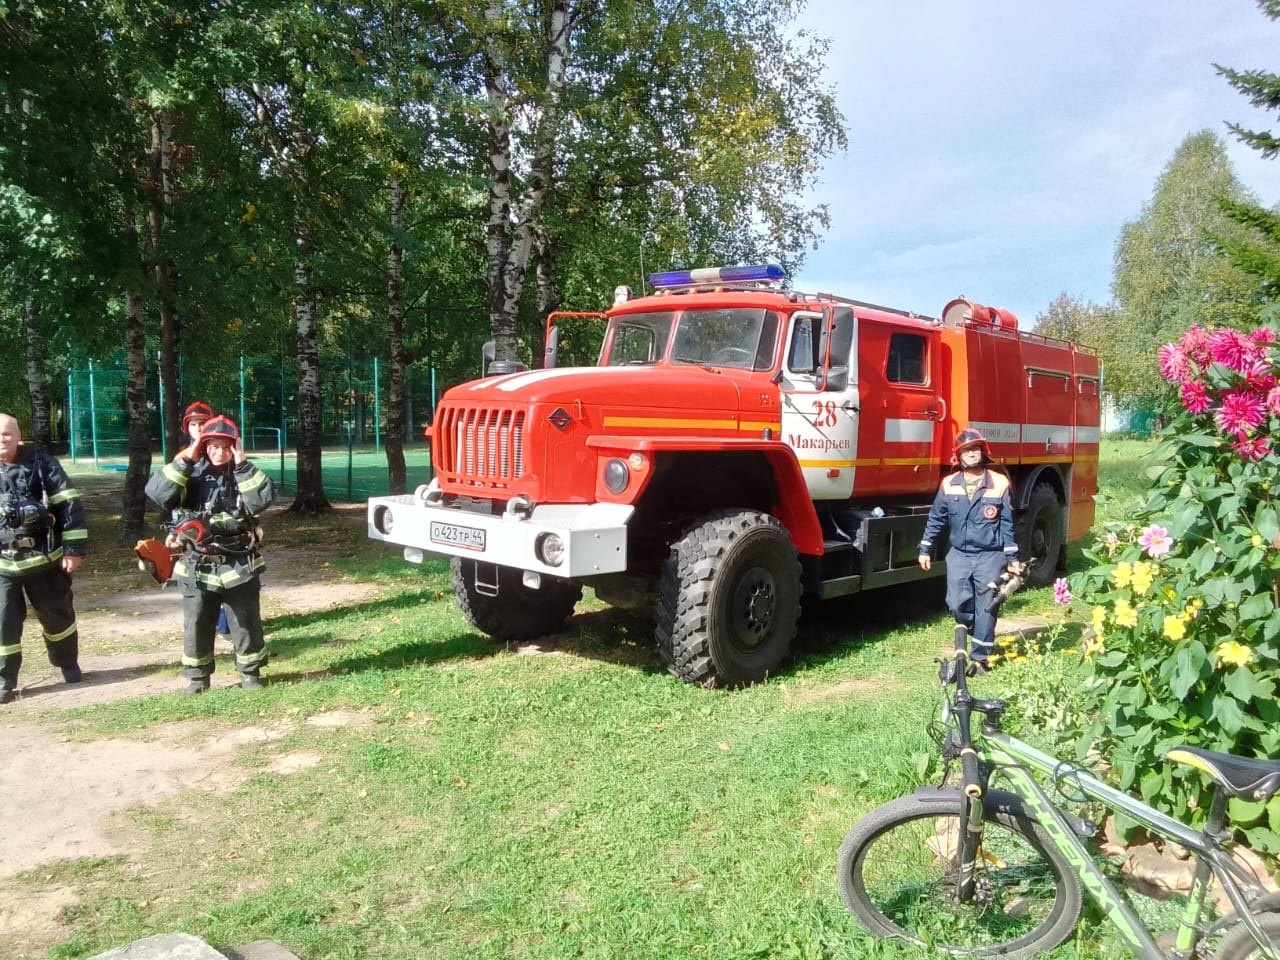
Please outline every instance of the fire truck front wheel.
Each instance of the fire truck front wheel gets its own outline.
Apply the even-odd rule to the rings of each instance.
[[[1048,483],[1039,483],[1034,488],[1029,502],[1022,516],[1018,532],[1018,543],[1023,561],[1035,560],[1029,567],[1028,580],[1029,585],[1039,587],[1052,583],[1058,571],[1060,550],[1063,544],[1063,512],[1054,487]]]
[[[496,640],[506,643],[519,643],[554,633],[562,628],[582,594],[581,585],[544,576],[539,589],[525,586],[521,570],[453,557],[451,564],[453,589],[459,608],[472,626]],[[477,587],[477,573],[481,583]]]
[[[655,619],[659,655],[670,672],[684,681],[711,686],[735,686],[764,679],[788,654],[795,635],[800,603],[800,570],[794,545],[777,519],[756,510],[715,514],[690,528],[673,545],[663,566]]]

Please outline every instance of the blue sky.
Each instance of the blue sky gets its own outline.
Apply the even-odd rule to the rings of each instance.
[[[948,299],[959,295],[1015,311],[1026,328],[1061,293],[1100,303],[1109,302],[1114,245],[1123,224],[1139,215],[1165,165],[1186,135],[1208,127],[1224,138],[1237,175],[1264,205],[1280,204],[1280,158],[1268,162],[1232,138],[1223,121],[1275,131],[1280,121],[1255,108],[1213,71],[1212,63],[1280,72],[1280,22],[1268,21],[1252,0],[1081,0],[1049,5],[1029,0],[810,0],[798,24],[832,40],[827,73],[849,128],[849,150],[827,162],[815,199],[828,205],[833,224],[793,282],[798,290],[828,292],[936,316]]]

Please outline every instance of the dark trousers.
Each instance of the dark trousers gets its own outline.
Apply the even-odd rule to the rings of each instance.
[[[0,688],[16,690],[19,671],[23,660],[20,644],[29,600],[42,627],[49,662],[55,667],[66,668],[75,665],[78,659],[78,633],[74,608],[71,576],[63,570],[59,562],[47,568],[21,576],[0,575],[0,650],[5,651],[0,657]]]
[[[257,675],[266,658],[265,643],[260,611],[260,580],[255,576],[244,583],[219,592],[203,589],[192,583],[184,584],[184,647],[182,675],[190,679],[207,679],[214,671],[214,634],[220,611],[225,607],[236,657],[236,668],[241,674]]]
[[[975,661],[986,661],[993,648],[996,617],[984,609],[993,597],[991,592],[983,593],[987,585],[997,579],[1009,561],[1001,550],[971,554],[952,549],[947,553],[947,604],[957,623],[965,625],[972,637],[970,656]]]

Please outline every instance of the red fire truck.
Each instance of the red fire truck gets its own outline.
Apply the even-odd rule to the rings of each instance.
[[[722,685],[759,681],[788,656],[802,599],[832,597],[940,574],[943,562],[926,575],[917,565],[917,545],[957,430],[970,425],[984,432],[996,463],[1012,477],[1022,557],[1034,560],[1031,582],[1046,584],[1063,563],[1066,541],[1083,536],[1092,524],[1099,435],[1099,365],[1093,351],[1019,330],[1013,314],[958,298],[935,319],[826,294],[808,295],[787,290],[782,268],[768,265],[663,273],[649,278],[654,294],[635,298],[623,287],[607,312],[548,317],[546,369],[499,374],[457,386],[443,395],[430,432],[435,478],[409,495],[372,498],[368,504],[368,536],[402,546],[410,563],[435,553],[451,557],[456,598],[469,623],[498,640],[516,643],[561,629],[587,585],[606,603],[652,610],[659,656],[674,675],[689,682]],[[560,329],[566,317],[598,316],[606,325],[597,367],[555,367]]]

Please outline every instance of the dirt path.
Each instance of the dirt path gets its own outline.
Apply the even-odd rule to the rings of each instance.
[[[59,731],[58,712],[69,708],[179,690],[185,684],[178,675],[182,632],[181,596],[175,588],[159,589],[116,552],[100,555],[99,568],[76,580],[76,600],[84,681],[70,686],[45,660],[38,631],[25,630],[25,660],[20,679],[20,699],[0,708],[0,742],[6,745],[0,769],[0,792],[9,820],[20,828],[8,834],[0,859],[0,957],[38,956],[72,932],[63,919],[65,908],[74,904],[74,893],[65,887],[15,882],[14,877],[58,860],[127,854],[126,831],[114,823],[120,812],[192,789],[231,791],[250,772],[233,761],[244,745],[284,737],[297,723],[230,731],[194,729],[182,724],[153,728],[144,737],[72,742]],[[302,531],[301,546],[268,546],[262,608],[269,635],[272,616],[323,611],[366,599],[377,593],[373,585],[345,581],[325,556],[364,539],[363,509],[347,507],[321,522],[322,531]],[[305,769],[319,758],[285,753],[271,767],[280,774]],[[308,723],[341,726],[370,722],[361,714],[333,714],[309,718]],[[232,671],[221,671],[213,677],[214,686],[235,684]],[[91,532],[94,527],[93,497],[89,497]],[[218,652],[230,651],[230,645],[219,639]]]

